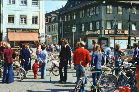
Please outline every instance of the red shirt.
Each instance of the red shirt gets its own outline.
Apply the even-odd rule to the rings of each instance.
[[[9,49],[4,49],[4,53],[3,54],[4,58],[4,62],[7,63],[13,63],[13,59],[12,54],[13,56],[13,50],[8,48]]]
[[[34,63],[32,67],[33,72],[34,71],[38,71],[38,68],[39,64],[38,63]]]
[[[78,64],[80,64],[85,67],[87,67],[87,64],[91,62],[91,59],[90,54],[88,50],[83,48],[79,48],[77,49],[76,49],[73,55],[73,62],[75,66]]]

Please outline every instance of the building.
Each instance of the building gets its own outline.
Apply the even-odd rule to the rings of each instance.
[[[45,39],[46,37],[45,41],[46,39],[46,44],[58,44],[58,18],[59,10],[55,10],[57,11],[53,11],[49,13],[46,13],[45,15],[46,23],[45,24],[46,28],[45,32],[46,34],[44,35],[46,35]]]
[[[116,46],[113,43],[120,44],[121,48],[124,49],[126,48],[128,44],[131,45],[133,45],[133,43],[137,43],[139,40],[139,2],[131,2],[107,1],[74,1],[68,0],[67,4],[65,5],[63,10],[59,15],[59,39],[62,38],[67,38],[72,46],[76,46],[72,44],[74,44],[78,41],[81,40],[83,40],[87,42],[88,49],[92,49],[92,40],[96,40],[100,45],[104,43],[109,46],[112,47]],[[77,31],[73,33],[72,30],[74,26],[76,30]],[[135,39],[136,37],[136,41]]]
[[[44,8],[44,1],[42,0],[5,0],[1,0],[2,6],[1,14],[2,14],[1,28],[2,34],[2,41],[6,41],[10,42],[12,46],[17,45],[22,42],[28,42],[32,43],[38,41],[44,42],[45,40],[45,35],[44,37],[45,31],[45,25]]]

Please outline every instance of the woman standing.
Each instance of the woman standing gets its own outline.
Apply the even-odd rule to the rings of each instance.
[[[44,44],[42,47],[41,45],[42,51],[40,51],[37,58],[38,58],[39,63],[42,63],[41,70],[41,79],[44,79],[46,75],[46,69],[47,59],[48,55],[45,49],[45,48]]]
[[[118,45],[116,45],[115,54],[115,67],[116,67],[115,71],[115,75],[119,75],[118,74],[120,66],[119,68],[119,61],[121,60],[119,60],[121,56],[122,52],[121,53],[120,46]]]
[[[13,60],[12,56],[13,54],[13,50],[11,48],[9,43],[7,43],[6,45],[5,43],[4,55],[3,53],[4,63],[4,67],[3,74],[3,78],[2,82],[5,83],[10,83],[14,82],[13,68]]]
[[[95,85],[97,85],[97,81],[101,73],[101,64],[102,65],[103,65],[105,61],[104,60],[103,53],[102,55],[101,49],[99,45],[96,45],[95,50],[95,52],[93,52],[91,62],[91,66],[94,71],[100,71],[100,72],[98,72],[92,73],[93,83]],[[93,92],[96,92],[96,89],[93,89]]]

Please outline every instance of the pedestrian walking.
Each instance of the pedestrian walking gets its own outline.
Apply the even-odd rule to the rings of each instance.
[[[41,47],[42,51],[40,51],[37,58],[38,58],[39,64],[42,63],[41,68],[40,66],[41,70],[41,79],[44,79],[46,76],[46,68],[47,62],[48,54],[45,49],[46,48],[45,45],[42,45]]]
[[[3,69],[4,67],[3,72],[3,77],[2,82],[5,83],[10,83],[14,82],[13,68],[13,57],[12,59],[13,51],[11,48],[11,47],[9,43],[6,43],[5,48],[3,53],[4,65]]]
[[[65,40],[62,40],[62,44],[60,53],[59,57],[60,59],[59,68],[60,78],[59,82],[62,83],[66,83],[67,79],[67,71],[68,61],[71,57],[70,47],[66,44],[68,44],[67,40],[63,39]],[[64,67],[64,76],[62,70]]]
[[[20,52],[21,66],[27,71],[28,71],[30,66],[30,58],[31,58],[29,50],[27,49],[27,45],[23,44],[25,45],[22,45],[22,50],[21,48]]]
[[[85,88],[83,87],[85,87],[85,83],[87,83],[87,81],[86,77],[87,77],[85,73],[87,65],[87,64],[91,62],[91,59],[90,54],[88,50],[84,48],[85,46],[85,44],[82,40],[79,45],[79,41],[76,45],[81,46],[79,47],[75,50],[75,51],[73,55],[73,60],[74,66],[76,70],[76,75],[77,79],[76,83],[78,83],[79,79],[84,75],[84,78],[82,86],[80,92],[85,92]]]
[[[100,71],[100,72],[98,72],[92,73],[93,84],[96,86],[97,85],[97,81],[100,76],[101,72],[101,67],[103,65],[104,65],[105,60],[104,62],[104,57],[101,51],[101,49],[99,45],[96,45],[95,51],[92,55],[91,62],[91,69],[94,71]],[[92,91],[95,92],[96,92],[96,89],[92,88]]]

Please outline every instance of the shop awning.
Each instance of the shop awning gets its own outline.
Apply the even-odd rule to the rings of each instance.
[[[32,33],[26,32],[8,32],[8,41],[38,41],[38,33],[34,32],[35,33],[31,32]]]

